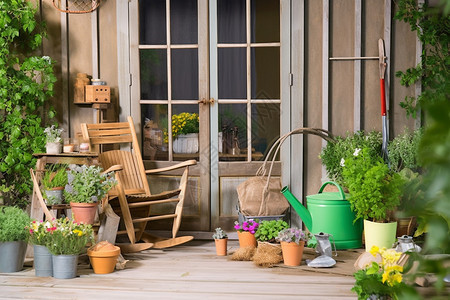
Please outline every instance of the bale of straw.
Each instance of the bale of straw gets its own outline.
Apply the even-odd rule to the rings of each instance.
[[[245,248],[240,248],[233,253],[231,257],[231,260],[240,261],[251,261],[253,256],[254,256],[256,249],[255,247],[243,247]]]
[[[273,244],[265,242],[259,242],[256,252],[252,259],[257,266],[264,267],[271,267],[283,261],[282,254],[281,245],[277,244]]]

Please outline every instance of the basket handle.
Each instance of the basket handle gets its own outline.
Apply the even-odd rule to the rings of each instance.
[[[323,191],[326,185],[331,184],[337,187],[339,191],[339,193],[341,197],[342,198],[338,200],[346,200],[345,195],[345,194],[342,188],[338,183],[332,181],[328,181],[324,183],[319,190],[319,195]]]

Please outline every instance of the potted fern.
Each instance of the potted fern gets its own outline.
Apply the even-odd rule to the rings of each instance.
[[[214,238],[215,242],[216,250],[216,254],[219,256],[226,256],[227,254],[227,245],[228,237],[226,233],[226,232],[219,227],[215,229],[215,232],[212,237]]]
[[[67,172],[66,170],[66,166],[51,165],[49,169],[45,171],[42,181],[45,191],[47,205],[52,205],[61,204],[63,200],[62,197],[64,188],[68,182]]]
[[[26,226],[30,224],[30,219],[26,212],[17,207],[0,207],[0,273],[4,272],[5,273],[17,272],[21,270],[23,266],[27,244],[26,242],[28,237]]]

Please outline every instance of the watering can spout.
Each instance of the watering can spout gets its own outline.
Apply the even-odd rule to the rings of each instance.
[[[296,197],[292,194],[287,186],[286,186],[282,188],[281,192],[284,196],[289,202],[294,209],[299,215],[305,225],[308,229],[310,232],[312,229],[312,218],[310,213],[300,202]]]

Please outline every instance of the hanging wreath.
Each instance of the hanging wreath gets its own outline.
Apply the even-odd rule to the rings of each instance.
[[[72,13],[76,14],[89,13],[95,10],[100,4],[101,0],[53,0],[53,6],[58,10],[65,13]]]

